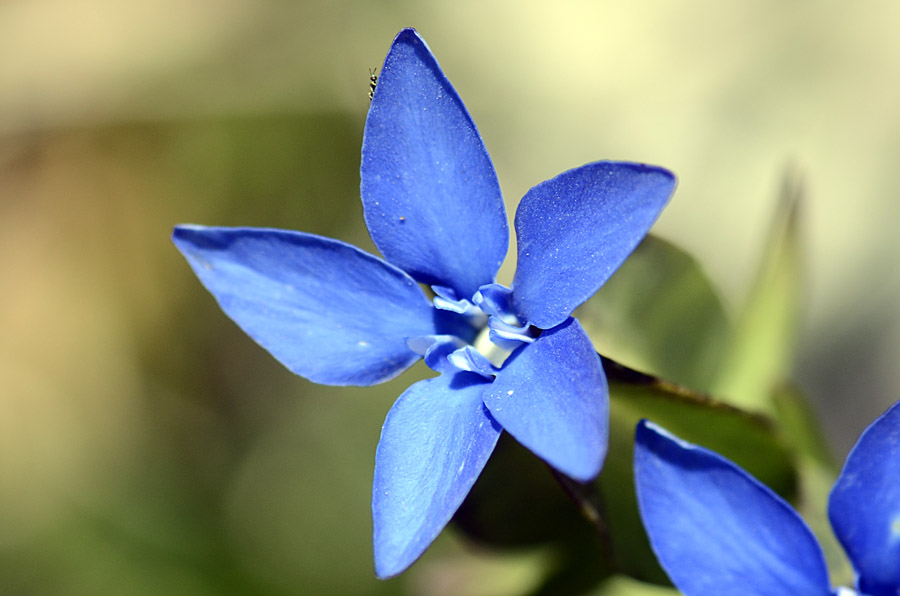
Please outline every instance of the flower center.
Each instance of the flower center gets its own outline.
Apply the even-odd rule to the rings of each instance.
[[[434,286],[435,295],[433,302],[435,308],[457,314],[456,321],[463,320],[465,330],[472,333],[451,333],[411,338],[406,342],[413,351],[423,356],[427,365],[438,373],[467,371],[492,379],[512,352],[523,345],[533,342],[539,332],[536,328],[523,324],[512,310],[509,289],[498,284],[489,284],[481,287],[471,300],[458,298],[452,289]],[[474,338],[469,342],[462,338],[466,335]]]
[[[834,596],[868,596],[850,588],[844,587],[838,587],[834,592]]]
[[[494,366],[498,367],[502,365],[511,352],[511,350],[507,350],[502,348],[491,340],[491,330],[489,325],[486,325],[481,328],[472,344],[475,350],[487,358]]]

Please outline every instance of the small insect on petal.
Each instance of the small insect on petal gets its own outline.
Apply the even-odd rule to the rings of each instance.
[[[371,102],[372,98],[373,99],[378,79],[377,68],[375,69],[370,69],[369,71],[370,75],[369,80],[369,89],[368,96]]]

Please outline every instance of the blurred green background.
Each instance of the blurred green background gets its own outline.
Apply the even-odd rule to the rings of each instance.
[[[863,427],[900,395],[900,269],[900,199],[900,3],[887,1],[631,2],[301,2],[245,0],[118,2],[111,0],[6,0],[0,11],[0,594],[122,595],[179,594],[517,594],[534,584],[537,552],[499,554],[471,549],[451,529],[409,573],[385,583],[374,580],[371,561],[369,500],[374,451],[384,413],[423,367],[377,389],[318,387],[286,372],[221,314],[167,238],[175,222],[283,227],[337,237],[370,250],[358,198],[359,148],[367,105],[368,69],[379,66],[395,33],[404,26],[418,27],[471,111],[494,160],[511,214],[527,188],[566,169],[597,159],[627,159],[664,165],[678,174],[680,187],[654,231],[698,257],[733,311],[745,301],[787,168],[801,172],[806,188],[800,215],[805,262],[802,318],[793,370],[824,423],[833,452],[841,457]]]

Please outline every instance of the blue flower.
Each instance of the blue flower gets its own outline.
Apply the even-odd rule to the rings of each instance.
[[[400,396],[387,415],[377,449],[373,488],[374,550],[377,576],[388,577],[402,572],[426,549],[454,514],[482,470],[503,429],[559,471],[579,480],[591,480],[601,469],[608,440],[608,397],[604,373],[587,335],[570,314],[610,277],[650,228],[675,187],[674,177],[664,169],[632,163],[596,162],[566,172],[531,189],[521,201],[515,218],[519,264],[510,290],[493,282],[508,249],[507,217],[493,165],[473,121],[422,38],[410,28],[396,36],[381,71],[366,122],[362,148],[361,191],[366,224],[383,260],[342,242],[306,233],[269,229],[178,226],[172,239],[228,316],[290,370],[314,382],[338,385],[370,385],[393,378],[420,358],[440,375],[414,384]],[[434,297],[429,299],[419,284],[430,286]]]
[[[715,453],[680,440],[654,424],[642,420],[636,432],[635,474],[639,508],[654,551],[676,587],[688,596],[848,596],[854,592],[847,588],[831,589],[823,552],[807,525],[788,504],[738,466]],[[865,430],[850,453],[829,497],[828,512],[832,527],[857,573],[856,590],[867,596],[897,596],[900,592],[900,401]]]

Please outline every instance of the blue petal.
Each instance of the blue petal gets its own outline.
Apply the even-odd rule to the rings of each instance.
[[[535,327],[520,327],[504,322],[500,317],[492,316],[489,320],[489,338],[491,342],[501,349],[511,352],[520,347],[522,343],[531,344],[535,339],[532,333]]]
[[[675,586],[687,596],[827,596],[831,593],[823,554],[809,528],[787,503],[736,465],[715,453],[680,440],[653,424],[643,420],[637,427],[635,449],[635,479],[640,512],[653,549]]]
[[[518,263],[512,287],[514,306],[519,317],[538,327],[546,329],[560,323],[604,284],[644,237],[667,202],[675,186],[675,177],[664,169],[640,164],[609,162],[595,162],[566,172],[531,189],[519,204],[515,220],[518,248]]]
[[[456,335],[430,335],[411,338],[406,342],[409,348],[423,357],[427,366],[436,372],[454,374],[460,370],[450,362],[448,358],[455,351],[465,345]]]
[[[498,370],[486,357],[470,345],[466,345],[448,355],[448,361],[460,371],[475,373],[483,377],[488,380],[493,380]]]
[[[368,385],[391,379],[419,358],[407,345],[406,338],[435,333],[435,312],[416,282],[399,269],[350,245],[335,240],[297,232],[265,229],[181,226],[174,228],[173,241],[186,258],[203,284],[215,297],[224,311],[251,337],[293,372],[318,383]]]
[[[471,299],[480,285],[492,282],[507,252],[509,231],[498,181],[492,163],[477,129],[461,100],[440,68],[425,42],[413,29],[405,29],[397,35],[384,63],[366,123],[362,149],[361,188],[365,219],[373,240],[387,260],[405,270],[422,283],[453,288],[457,299]]]
[[[444,375],[416,383],[403,393],[388,413],[377,449],[373,491],[374,549],[376,573],[381,579],[401,573],[421,555],[449,521],[468,493],[493,451],[501,429],[484,408],[480,398],[486,383],[482,377],[467,372],[454,375]]]
[[[872,596],[896,596],[900,591],[900,403],[893,406],[865,430],[852,450],[830,496],[829,515],[835,533],[846,551],[858,574],[860,590]]]
[[[608,438],[608,392],[606,379],[598,358],[587,335],[575,319],[570,319],[563,324],[546,331],[531,344],[527,345],[509,358],[493,383],[483,396],[484,402],[496,420],[521,443],[558,470],[577,480],[588,481],[599,473],[606,453]]]
[[[511,305],[512,295],[512,291],[508,288],[496,283],[492,283],[481,287],[473,298],[473,302],[477,306],[485,313],[501,319],[506,318],[514,319]],[[519,321],[519,325],[523,322]]]

